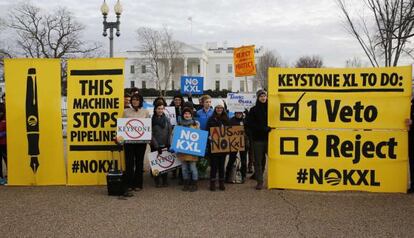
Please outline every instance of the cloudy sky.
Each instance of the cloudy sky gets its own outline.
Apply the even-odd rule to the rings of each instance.
[[[172,30],[174,37],[187,43],[201,44],[208,42],[217,42],[220,46],[223,42],[227,42],[227,46],[237,46],[251,44],[277,51],[284,61],[291,65],[299,57],[305,55],[320,55],[323,59],[326,66],[335,67],[344,67],[346,60],[358,56],[362,61],[366,61],[362,51],[355,39],[345,30],[343,19],[335,0],[188,0],[121,0],[124,11],[121,17],[121,36],[114,41],[115,51],[133,50],[137,48],[136,29],[143,26],[156,28],[160,28],[165,25]],[[101,0],[37,0],[31,2],[46,10],[52,10],[59,6],[67,7],[75,16],[77,20],[85,24],[86,28],[84,38],[88,40],[101,41],[104,45],[106,50],[109,46],[108,39],[102,36],[102,16],[100,12]],[[16,4],[16,0],[0,0],[0,15],[5,16],[9,10]],[[109,20],[115,20],[113,9],[117,0],[106,0],[110,8]],[[187,19],[192,17],[192,22]]]

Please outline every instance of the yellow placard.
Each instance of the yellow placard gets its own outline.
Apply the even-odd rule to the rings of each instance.
[[[255,56],[255,46],[253,45],[251,46],[244,46],[236,48],[234,48],[234,59],[235,75],[236,77],[249,76],[256,75]]]
[[[411,79],[411,65],[406,67],[351,69],[295,69],[269,68],[269,120],[269,124],[273,127],[283,128],[287,127],[296,128],[327,128],[372,129],[406,129],[405,121],[410,115]]]
[[[68,164],[67,169],[69,185],[101,185],[106,184],[106,174],[110,168],[121,168],[120,164],[121,152],[118,152],[115,143],[117,118],[122,116],[123,108],[124,64],[124,59],[118,59],[78,59],[68,60],[68,96],[67,105],[68,109],[67,132]]]
[[[406,131],[376,131],[328,130],[285,130],[271,131],[269,138],[269,167],[268,184],[269,188],[285,188],[305,190],[333,191],[348,190],[353,190],[377,192],[406,192],[407,186],[408,136]]]
[[[66,177],[64,163],[61,107],[61,67],[59,59],[5,59],[5,73],[7,97],[6,101],[8,166],[8,181],[9,185],[61,185],[66,184]]]

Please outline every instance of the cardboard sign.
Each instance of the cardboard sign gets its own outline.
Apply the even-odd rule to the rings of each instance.
[[[171,106],[172,107],[165,107],[164,114],[165,114],[167,118],[169,118],[171,125],[177,125],[176,114],[175,107]],[[150,117],[151,119],[154,113],[154,108],[152,107],[147,108],[147,109],[149,112]]]
[[[256,74],[255,59],[255,46],[253,45],[251,46],[245,46],[237,48],[234,48],[234,57],[235,75],[236,77],[257,75]]]
[[[124,143],[147,143],[151,141],[152,135],[152,127],[151,118],[118,118],[117,123],[117,137],[118,141],[124,141]]]
[[[210,137],[211,153],[225,153],[241,151],[245,151],[245,145],[244,134],[245,134],[243,126],[228,126],[224,127],[214,127],[210,128]]]
[[[232,93],[228,93],[227,96],[227,107],[230,112],[243,112],[247,109],[248,110],[255,105],[256,101],[256,95],[254,94],[246,94]]]
[[[180,166],[181,166],[181,161],[177,158],[175,153],[171,153],[166,150],[163,150],[162,154],[158,154],[158,152],[156,151],[149,153],[148,157],[151,170],[154,176],[156,176],[159,174],[161,174],[169,171]]]
[[[205,155],[206,143],[207,145],[208,132],[202,130],[185,127],[179,126],[175,126],[174,129],[173,134],[172,147],[176,152],[193,155],[197,156],[201,156],[201,157]]]
[[[188,94],[190,93],[194,95],[198,95],[203,94],[203,77],[183,76],[181,76],[181,93],[184,94]]]

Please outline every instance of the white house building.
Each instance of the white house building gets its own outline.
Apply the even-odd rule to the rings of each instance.
[[[233,59],[233,47],[217,47],[217,43],[208,43],[204,45],[192,45],[184,44],[182,51],[182,58],[174,60],[174,71],[172,76],[172,82],[167,87],[168,90],[172,89],[176,90],[180,89],[180,78],[182,75],[191,76],[200,76],[204,77],[204,90],[222,90],[224,89],[235,92],[255,92],[258,88],[259,84],[254,76],[244,77],[235,77]],[[141,51],[128,51],[116,54],[116,57],[126,57],[125,87],[152,88],[156,88],[156,78],[148,70],[147,56]],[[260,48],[256,50],[256,63],[261,53]],[[163,89],[165,84],[161,83]],[[165,70],[165,65],[162,71]]]

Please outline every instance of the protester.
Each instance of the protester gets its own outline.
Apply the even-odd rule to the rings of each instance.
[[[174,96],[172,102],[171,100],[170,106],[174,106],[175,107],[176,119],[177,123],[179,123],[182,117],[182,110],[184,106],[184,99],[182,95],[178,94]]]
[[[240,154],[241,166],[241,183],[245,182],[247,167],[247,159],[248,143],[248,139],[246,133],[245,134],[245,139],[244,137],[245,145],[245,149],[244,151],[234,152],[230,153],[228,162],[226,168],[226,175],[225,179],[226,183],[233,183],[233,182],[230,177],[233,169],[234,162],[236,161],[237,156],[238,152]],[[235,112],[235,116],[230,119],[230,125],[235,126],[245,126],[246,124],[243,116],[243,112]]]
[[[208,146],[210,152],[209,156],[210,160],[210,168],[211,166],[210,175],[210,191],[216,191],[216,185],[217,171],[219,175],[219,190],[225,190],[224,182],[225,180],[225,172],[224,170],[227,153],[211,153],[211,146]],[[212,115],[208,120],[206,129],[210,134],[210,128],[215,127],[229,126],[229,120],[225,111],[224,105],[219,103],[215,106],[214,111]],[[211,138],[211,133],[210,136]]]
[[[177,153],[177,157],[181,160],[182,164],[182,172],[184,183],[183,191],[188,191],[193,192],[198,190],[197,181],[198,183],[198,173],[196,165],[198,158],[197,156],[180,153]],[[182,109],[183,117],[179,125],[181,126],[193,128],[197,129],[201,128],[199,122],[193,119],[193,109],[186,107]],[[191,178],[190,176],[191,173]]]
[[[211,117],[213,113],[213,109],[211,107],[211,97],[208,95],[202,95],[204,96],[200,97],[200,102],[203,106],[203,108],[197,111],[196,118],[199,123],[200,123],[200,127],[202,130],[206,130],[207,126],[207,122],[210,117]]]
[[[8,184],[6,178],[3,173],[3,159],[5,164],[7,167],[7,151],[6,130],[6,119],[5,100],[5,94],[2,95],[3,102],[0,106],[0,185]]]
[[[144,157],[147,145],[144,143],[137,143],[133,144],[125,144],[125,154],[126,176],[127,184],[130,190],[136,191],[143,188],[143,167]],[[138,94],[132,94],[131,97],[131,108],[124,109],[123,118],[149,118],[149,114],[148,110],[142,108],[143,104],[143,97]]]
[[[130,91],[129,89],[125,88],[124,91],[124,109],[129,108],[130,108],[130,101],[131,95],[129,91]]]
[[[253,142],[255,163],[254,164],[255,175],[257,183],[256,188],[257,190],[261,190],[263,187],[263,176],[265,168],[266,162],[268,138],[268,134],[270,131],[270,127],[268,127],[268,110],[267,95],[266,91],[262,90],[258,90],[256,94],[257,98],[256,105],[251,108],[249,113],[248,122],[248,126],[252,135]]]
[[[154,107],[154,113],[152,117],[152,134],[151,147],[151,151],[158,151],[158,154],[162,154],[162,149],[169,149],[171,142],[172,127],[169,119],[164,113],[165,106],[164,106],[163,102],[159,101]],[[154,175],[154,181],[156,187],[168,187],[167,177],[168,173],[164,173],[160,175]],[[162,185],[160,182],[160,176],[162,179]]]

